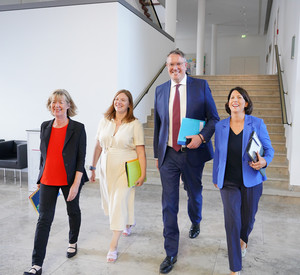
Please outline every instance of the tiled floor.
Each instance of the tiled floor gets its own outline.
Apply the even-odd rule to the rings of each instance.
[[[78,244],[79,248],[78,255],[71,259],[65,257],[67,245],[68,226],[65,205],[62,196],[59,197],[56,214],[52,227],[45,262],[43,268],[43,274],[68,275],[83,274],[146,275],[159,274],[159,265],[165,256],[163,246],[161,210],[161,185],[146,185],[137,190],[136,197],[136,226],[131,237],[122,237],[119,244],[119,260],[113,264],[106,264],[106,257],[111,235],[108,222],[100,206],[100,197],[98,184],[89,183],[83,188],[81,197],[82,219],[82,226]],[[300,198],[295,197],[263,195],[260,204],[254,229],[250,237],[248,251],[243,263],[242,275],[281,274],[300,274],[300,266],[299,262],[300,252]],[[222,207],[219,191],[205,184],[203,193],[204,201],[200,236],[194,240],[188,239],[188,231],[190,224],[186,211],[186,194],[182,188],[181,192],[179,222],[181,233],[178,261],[170,274],[176,275],[223,274],[229,274]],[[0,274],[20,275],[30,267],[34,233],[37,217],[28,199],[26,176],[24,176],[22,188],[14,184],[12,179],[8,179],[7,184],[3,183],[3,174],[0,175]]]

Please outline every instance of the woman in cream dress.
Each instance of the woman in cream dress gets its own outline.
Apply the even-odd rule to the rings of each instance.
[[[94,150],[93,163],[90,169],[92,173],[91,177],[91,181],[95,181],[95,171],[97,163],[100,157],[100,188],[102,201],[102,205],[105,215],[109,215],[110,228],[113,232],[112,238],[107,256],[107,262],[115,262],[117,258],[117,248],[119,239],[122,233],[130,236],[131,228],[135,223],[134,216],[134,204],[135,188],[129,188],[125,170],[125,162],[138,158],[141,166],[141,177],[136,181],[136,186],[142,186],[146,175],[146,158],[145,153],[143,128],[141,124],[133,115],[133,100],[130,92],[126,90],[120,90],[115,96],[112,104],[105,114],[98,127],[96,145]]]

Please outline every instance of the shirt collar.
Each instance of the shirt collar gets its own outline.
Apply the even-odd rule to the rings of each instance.
[[[175,87],[177,84],[186,85],[187,80],[187,76],[186,73],[183,79],[182,79],[180,83],[177,83],[172,80],[171,81],[171,87]]]

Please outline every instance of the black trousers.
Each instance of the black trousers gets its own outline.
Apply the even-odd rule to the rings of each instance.
[[[77,242],[81,223],[81,213],[79,205],[79,201],[80,193],[82,185],[80,187],[77,195],[73,201],[67,202],[66,200],[69,194],[70,186],[51,186],[40,184],[40,202],[39,209],[40,213],[36,228],[34,243],[34,247],[32,255],[32,265],[42,266],[45,257],[48,240],[51,226],[54,218],[55,210],[59,189],[61,189],[66,203],[69,220],[69,243],[73,244]]]

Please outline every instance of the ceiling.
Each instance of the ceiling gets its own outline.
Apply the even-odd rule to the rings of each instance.
[[[218,35],[231,36],[241,36],[242,34],[251,35],[264,35],[264,30],[268,0],[206,0],[205,23],[205,28],[206,35],[210,35],[212,24],[216,24]],[[198,0],[177,0],[177,18],[176,39],[195,39],[197,32]]]

